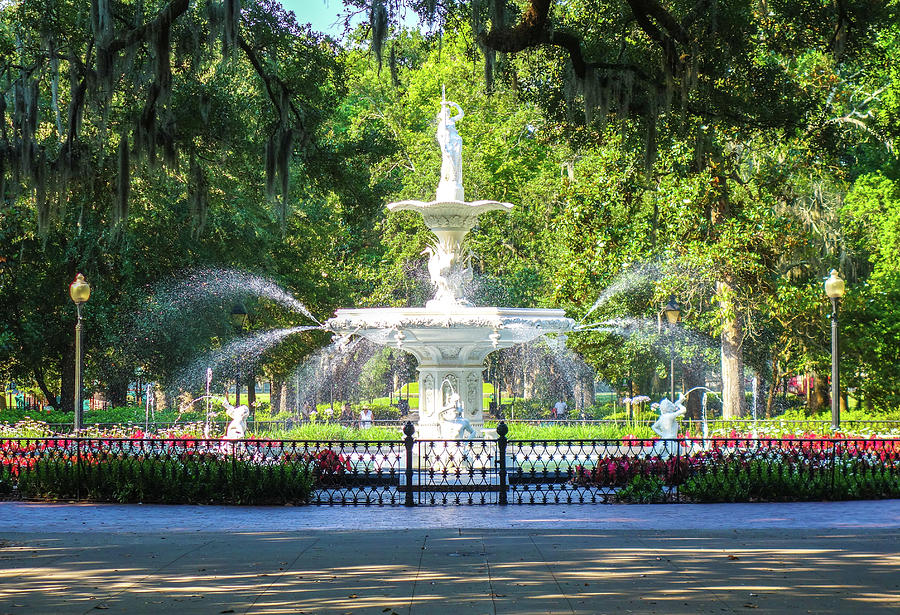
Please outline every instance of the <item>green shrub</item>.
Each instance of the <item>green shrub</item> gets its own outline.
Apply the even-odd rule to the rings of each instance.
[[[837,460],[833,471],[830,465],[817,467],[812,463],[787,463],[776,460],[729,461],[705,467],[686,480],[679,488],[680,495],[696,502],[806,501],[894,498],[900,496],[900,475],[878,464],[871,463],[866,460],[846,457]]]
[[[619,501],[627,503],[639,503],[644,504],[665,502],[664,482],[662,478],[655,476],[650,476],[639,474],[633,477],[626,486],[620,489],[616,494]]]
[[[400,428],[393,428],[374,426],[368,429],[361,429],[351,426],[345,426],[331,422],[317,422],[304,424],[284,431],[279,430],[265,433],[259,436],[268,439],[298,440],[311,441],[394,441],[401,440],[403,436]]]
[[[372,407],[374,420],[400,420],[401,417],[401,413],[398,407],[387,405],[389,406],[382,406]],[[359,416],[358,409],[355,416]]]
[[[279,504],[308,502],[315,480],[310,464],[300,462],[263,464],[244,460],[208,456],[191,462],[174,459],[101,456],[77,464],[71,458],[51,457],[39,459],[28,467],[21,468],[17,480],[19,493],[23,498],[80,499],[125,503],[208,504]]]

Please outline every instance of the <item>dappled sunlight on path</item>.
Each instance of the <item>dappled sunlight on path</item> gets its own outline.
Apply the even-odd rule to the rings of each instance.
[[[845,613],[865,608],[867,612],[896,612],[900,607],[900,556],[896,549],[899,531],[831,532],[773,530],[688,532],[682,531],[501,530],[419,529],[404,531],[364,531],[120,533],[6,534],[0,565],[0,611],[12,613],[88,613],[99,609],[111,613],[422,613],[716,613],[758,608],[763,612]]]

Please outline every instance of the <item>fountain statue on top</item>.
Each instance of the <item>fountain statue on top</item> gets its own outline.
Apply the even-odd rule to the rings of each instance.
[[[429,254],[428,271],[436,292],[424,307],[396,308],[340,309],[326,324],[326,328],[346,338],[356,334],[379,344],[392,344],[418,358],[419,386],[419,438],[440,439],[450,432],[461,437],[483,437],[483,361],[492,351],[528,342],[547,333],[563,333],[574,329],[574,322],[559,309],[532,309],[476,306],[463,295],[472,278],[471,257],[464,245],[465,237],[485,211],[509,211],[513,204],[488,200],[465,202],[462,178],[462,141],[456,125],[464,116],[462,109],[443,95],[438,116],[437,140],[442,154],[441,176],[435,200],[428,202],[409,200],[388,204],[389,211],[411,210],[420,214],[436,238],[423,254]],[[448,383],[455,399],[451,401],[443,383]]]
[[[456,128],[456,123],[464,117],[463,111],[457,103],[446,100],[445,92],[442,86],[442,94],[441,109],[438,115],[438,123],[436,137],[441,150],[442,156],[441,174],[436,196],[436,200],[464,201],[464,190],[462,180],[462,140]],[[455,116],[450,115],[450,106],[455,108],[457,112]]]

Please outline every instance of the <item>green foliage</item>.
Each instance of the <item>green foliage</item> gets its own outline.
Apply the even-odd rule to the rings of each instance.
[[[508,423],[509,429],[507,438],[515,440],[614,440],[632,436],[639,438],[652,438],[656,436],[648,423],[634,423],[625,421],[615,424],[542,424],[538,425],[514,422]]]
[[[196,356],[226,344],[232,335],[226,309],[183,310],[161,327],[147,321],[148,298],[160,283],[190,267],[239,268],[271,276],[320,315],[352,302],[345,272],[356,269],[355,259],[372,231],[371,217],[378,209],[384,188],[369,180],[371,163],[392,148],[391,140],[363,121],[358,132],[344,130],[338,109],[348,91],[337,45],[298,23],[274,1],[243,1],[237,24],[216,17],[216,3],[117,3],[105,35],[91,28],[91,3],[57,3],[49,10],[43,2],[27,0],[0,8],[0,49],[14,49],[15,65],[31,67],[22,73],[10,63],[0,64],[0,107],[19,112],[0,114],[0,160],[15,160],[16,147],[33,147],[23,166],[0,163],[0,265],[3,269],[0,329],[0,377],[38,383],[44,395],[71,407],[74,308],[64,289],[77,270],[84,273],[94,292],[84,307],[86,382],[98,382],[113,402],[120,405],[139,365],[145,380],[168,382]],[[267,354],[259,372],[283,374],[324,341],[322,335],[293,336],[281,349]],[[36,128],[27,130],[13,98],[21,86],[37,88]],[[298,317],[259,303],[252,328],[295,325]],[[164,19],[146,28],[166,6],[175,10],[170,24]],[[117,152],[122,138],[129,155],[123,169]],[[279,185],[269,199],[265,187],[267,175]],[[123,43],[104,65],[106,45]],[[279,154],[269,161],[265,153],[274,140]],[[127,203],[116,196],[123,182],[128,189]],[[74,95],[83,83],[84,98]]]
[[[747,462],[728,462],[705,468],[686,480],[679,488],[679,494],[695,502],[803,501],[893,498],[900,496],[900,476],[876,463],[845,457],[836,461],[836,467],[833,471],[830,466],[817,468],[810,464],[788,464],[773,460],[754,460]]]
[[[314,441],[348,441],[352,442],[373,441],[399,441],[403,436],[400,428],[389,428],[376,426],[366,429],[326,422],[317,422],[302,425],[285,430],[261,433],[258,437],[291,440]]]
[[[91,410],[83,413],[83,425],[109,424],[130,425],[143,425],[146,417],[146,408],[138,406],[124,406]],[[59,424],[72,423],[74,418],[74,411],[65,412],[48,407],[44,412],[9,409],[0,412],[0,423],[14,423],[25,419],[32,418],[46,424]],[[201,409],[199,405],[196,405],[184,413],[172,408],[153,412],[152,421],[161,423],[205,421],[205,408]],[[220,402],[216,401],[212,408],[212,420],[227,420]]]
[[[148,456],[144,458],[103,459],[93,463],[87,461],[77,464],[70,459],[44,458],[19,473],[17,480],[19,496],[26,498],[57,499],[85,499],[93,501],[128,503],[205,504],[233,504],[254,505],[307,503],[314,484],[313,472],[306,463],[286,463],[264,466],[251,461],[211,458],[184,462],[173,459],[158,459]],[[3,484],[12,479],[7,476]]]
[[[856,180],[846,198],[842,213],[852,248],[867,261],[861,264],[861,274],[872,272],[863,280],[862,274],[856,284],[850,284],[841,315],[845,351],[844,370],[847,385],[854,387],[868,408],[888,409],[898,407],[900,399],[896,384],[900,379],[900,310],[900,199],[900,183],[879,172],[862,175]]]
[[[636,503],[643,504],[660,503],[665,501],[664,480],[655,476],[647,476],[640,474],[636,474],[629,482],[626,486],[617,491],[616,496],[617,501],[628,503]]]

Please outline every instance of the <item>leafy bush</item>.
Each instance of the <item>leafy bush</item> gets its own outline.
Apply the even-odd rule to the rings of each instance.
[[[679,497],[698,502],[801,501],[891,498],[900,496],[900,442],[889,440],[845,440],[835,444],[827,439],[811,440],[751,440],[718,440],[713,450],[687,453],[667,458],[637,455],[599,458],[593,467],[577,466],[571,482],[578,486],[618,489],[617,496],[621,501],[640,501],[650,492],[654,492],[653,485],[678,487]],[[633,446],[652,446],[653,441],[630,441]]]
[[[646,476],[638,474],[632,478],[626,486],[617,492],[617,497],[619,501],[627,503],[639,503],[644,504],[665,502],[664,482],[661,478],[654,476]]]
[[[501,409],[502,416],[508,419],[527,420],[545,419],[550,417],[550,404],[538,400],[515,398],[511,403],[502,405]]]
[[[272,438],[290,440],[323,441],[349,441],[353,442],[370,441],[396,441],[403,438],[400,428],[390,428],[375,426],[368,429],[359,429],[353,426],[346,426],[336,423],[318,422],[305,424],[287,430],[267,433],[265,437]]]
[[[249,460],[200,454],[194,460],[102,454],[82,456],[80,461],[70,455],[54,455],[37,459],[19,466],[15,477],[10,466],[5,466],[0,481],[0,488],[6,488],[15,480],[20,496],[25,498],[80,499],[126,503],[210,504],[273,504],[302,503],[308,501],[315,482],[314,472],[308,463],[279,463],[263,464]]]
[[[701,502],[803,501],[893,498],[900,496],[900,476],[895,472],[886,471],[882,465],[844,456],[835,462],[834,469],[830,465],[817,465],[811,462],[795,463],[785,460],[734,460],[704,469],[686,480],[679,488],[679,493],[690,500]]]
[[[648,424],[624,424],[620,425],[612,424],[558,424],[560,423],[538,425],[525,423],[512,422],[508,424],[509,428],[508,438],[516,440],[593,440],[620,439],[624,437],[652,438],[656,436]],[[485,426],[495,426],[494,422],[489,422]]]
[[[685,476],[689,466],[687,457],[671,457],[667,459],[656,457],[646,457],[622,456],[605,458],[598,460],[597,464],[592,468],[577,466],[572,482],[582,486],[613,487],[623,487],[628,485],[639,478],[659,478],[663,484],[674,485],[679,481],[679,477]]]
[[[394,406],[384,406],[372,407],[374,420],[400,420],[401,416],[401,412],[399,408]],[[358,410],[355,416],[359,415]]]

